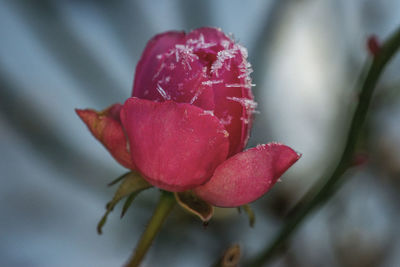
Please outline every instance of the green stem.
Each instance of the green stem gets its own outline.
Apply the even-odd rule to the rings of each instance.
[[[162,191],[160,199],[156,208],[150,220],[135,249],[134,253],[129,261],[125,266],[128,267],[136,267],[140,264],[151,245],[153,240],[160,230],[163,223],[171,211],[175,204],[175,199],[172,193],[164,191]]]
[[[284,225],[270,244],[257,258],[245,265],[248,266],[260,266],[271,260],[276,253],[289,238],[292,234],[312,211],[327,201],[335,192],[343,182],[343,175],[351,165],[358,138],[359,138],[367,113],[371,100],[373,92],[379,78],[387,63],[389,62],[400,47],[400,27],[381,47],[377,55],[374,56],[372,63],[367,63],[367,73],[362,73],[357,85],[361,88],[359,97],[359,101],[351,122],[344,150],[340,159],[335,169],[331,175],[321,187],[315,187],[308,193],[303,198],[296,207],[289,217],[286,224]]]

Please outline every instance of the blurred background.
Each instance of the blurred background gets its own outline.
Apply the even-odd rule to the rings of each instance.
[[[105,185],[125,171],[92,136],[73,111],[75,107],[102,109],[115,102],[123,102],[131,93],[134,69],[147,41],[155,34],[172,29],[188,31],[201,26],[216,26],[231,34],[249,50],[249,59],[253,66],[254,93],[259,106],[249,146],[272,141],[282,142],[303,153],[303,157],[267,195],[252,205],[256,215],[256,227],[250,228],[245,214],[238,214],[236,209],[219,209],[206,229],[198,219],[175,208],[142,266],[210,266],[229,245],[239,242],[244,258],[251,258],[267,245],[281,225],[288,210],[322,175],[329,172],[338,160],[357,97],[354,84],[368,55],[365,44],[368,35],[375,34],[381,41],[400,25],[400,2],[396,0],[255,0],[246,2],[239,0],[106,1],[82,0],[46,1],[0,0],[0,266],[120,266],[127,260],[155,206],[158,196],[157,189],[148,190],[140,195],[124,219],[119,219],[120,205],[110,216],[101,236],[97,235],[95,228],[115,190]],[[400,58],[399,54],[386,70],[378,86],[359,149],[368,155],[368,163],[347,172],[348,181],[326,205],[309,217],[292,238],[287,251],[267,266],[400,266],[400,102]]]

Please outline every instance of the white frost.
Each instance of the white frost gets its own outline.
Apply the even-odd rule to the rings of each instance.
[[[196,92],[190,101],[190,104],[193,104],[203,92],[204,88],[198,88]]]
[[[171,97],[158,83],[157,88],[157,90],[163,98],[165,100],[170,100],[171,98]]]
[[[210,86],[214,84],[218,84],[223,82],[223,80],[207,80],[209,81],[204,81],[203,80],[202,85],[206,85]]]
[[[161,72],[166,66],[167,65],[163,62],[160,66],[155,75],[154,75],[152,79],[153,81],[159,76]]]
[[[230,49],[222,50],[217,53],[217,60],[214,61],[211,67],[211,73],[215,73],[217,76],[218,78],[218,70],[222,68],[224,66],[224,62],[227,60],[234,58],[238,50],[235,46],[234,48]],[[225,64],[225,68],[228,70],[230,70],[230,64]]]
[[[186,44],[192,46],[196,49],[206,49],[208,48],[216,45],[216,43],[210,42],[212,43],[207,43],[206,44],[203,33],[202,35],[201,33],[198,39],[188,39],[186,42]]]
[[[240,120],[243,121],[244,124],[248,124],[249,123],[249,119],[244,117],[241,117]]]
[[[220,121],[222,124],[227,125],[231,124],[233,117],[230,115],[226,116],[225,118],[221,118]]]
[[[229,87],[236,87],[240,88],[242,87],[246,88],[250,88],[255,86],[255,84],[250,83],[242,84],[236,83],[234,84],[227,84],[224,86]]]
[[[228,101],[229,100],[235,101],[241,104],[245,109],[249,111],[249,110],[253,110],[257,107],[257,103],[254,101],[250,99],[245,98],[231,97],[227,97]]]
[[[202,114],[201,115],[215,116],[214,115],[214,114],[212,110],[204,110]]]

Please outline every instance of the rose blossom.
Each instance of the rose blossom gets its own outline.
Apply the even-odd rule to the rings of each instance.
[[[288,146],[276,143],[262,145],[243,151],[248,140],[255,107],[251,90],[250,65],[247,61],[247,50],[233,41],[220,30],[213,28],[201,28],[188,33],[172,31],[157,35],[150,40],[137,66],[132,95],[123,105],[116,104],[102,112],[91,110],[77,110],[78,114],[87,125],[95,137],[100,140],[118,162],[128,168],[139,171],[150,184],[165,190],[177,192],[191,190],[204,200],[216,206],[231,207],[238,206],[254,201],[270,189],[278,179],[300,156]]]

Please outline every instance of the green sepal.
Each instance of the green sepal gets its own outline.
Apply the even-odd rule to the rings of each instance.
[[[253,210],[251,209],[250,205],[247,204],[242,206],[243,209],[247,215],[249,220],[249,223],[250,227],[254,227],[255,221],[255,214]]]
[[[123,175],[112,182],[111,181],[111,185],[122,181],[114,195],[111,201],[107,203],[106,207],[106,211],[105,213],[99,222],[97,226],[97,232],[102,235],[102,228],[106,222],[109,213],[113,210],[115,206],[120,200],[129,195],[135,194],[135,196],[141,191],[148,188],[152,187],[147,181],[143,179],[139,173],[133,171]],[[123,211],[124,214],[127,209],[133,201],[134,197],[130,201],[129,205]]]
[[[213,206],[203,200],[196,195],[191,191],[186,191],[182,192],[176,192],[174,193],[176,200],[181,207],[185,210],[197,216],[204,222],[208,222],[211,218],[213,215],[214,210]]]
[[[136,197],[142,190],[141,190],[139,191],[138,191],[131,193],[125,201],[121,212],[120,218],[122,219],[129,208],[133,202]]]
[[[109,186],[110,187],[118,183],[123,180],[126,176],[130,174],[132,172],[128,172],[126,173],[125,173],[112,181],[106,186]]]

